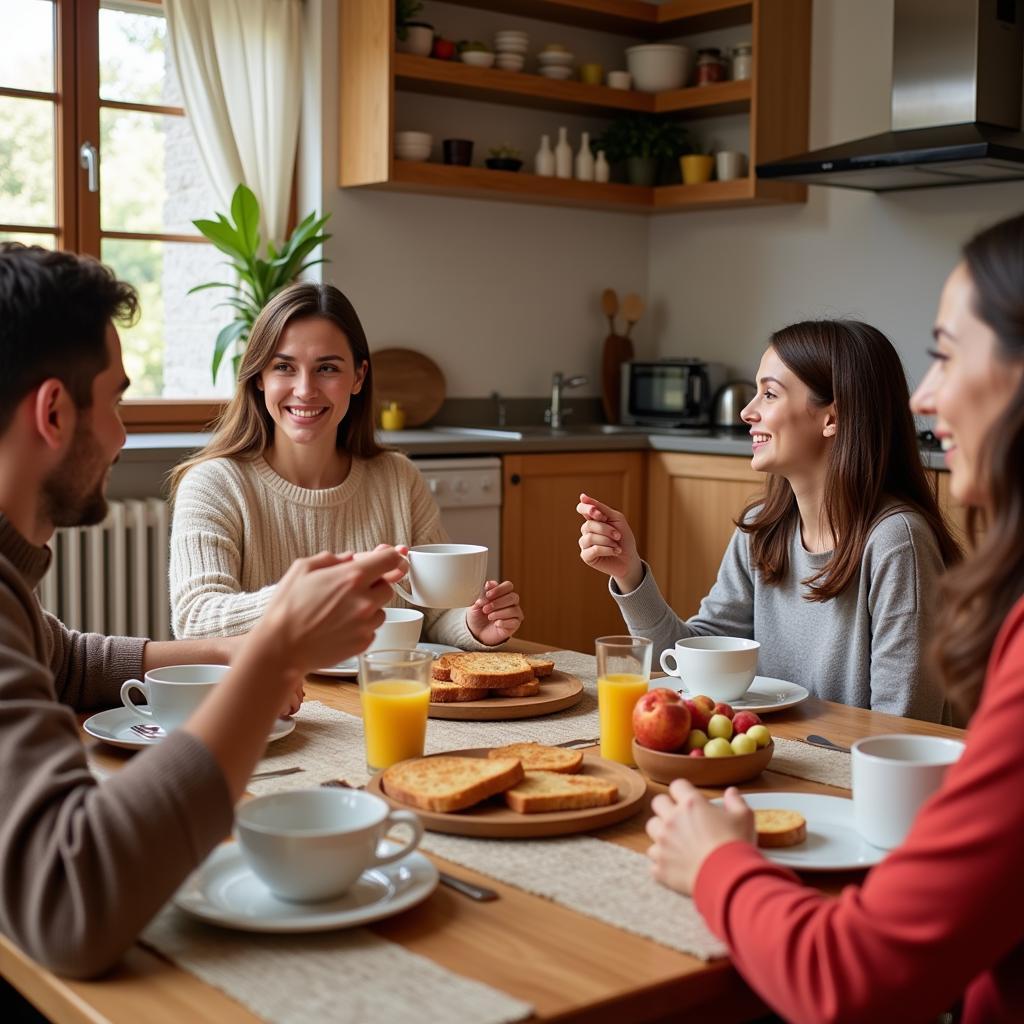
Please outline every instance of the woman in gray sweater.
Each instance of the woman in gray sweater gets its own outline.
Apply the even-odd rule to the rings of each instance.
[[[656,655],[685,636],[722,635],[751,638],[760,642],[758,673],[798,683],[820,698],[933,722],[947,717],[941,688],[922,670],[922,652],[934,622],[938,576],[961,555],[944,524],[920,459],[903,368],[891,343],[878,330],[857,321],[831,320],[797,323],[774,333],[758,368],[758,393],[742,413],[752,435],[752,468],[768,474],[765,494],[743,510],[715,583],[694,617],[682,621],[663,599],[649,566],[640,558],[631,529],[622,514],[584,493],[577,508],[584,520],[579,541],[582,561],[611,577],[609,587],[630,632],[654,640]]]

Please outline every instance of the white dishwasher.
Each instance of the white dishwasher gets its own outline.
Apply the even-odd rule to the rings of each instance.
[[[502,476],[500,457],[479,457],[475,458],[417,458],[412,460],[424,477],[431,493],[440,509],[442,523],[452,542],[484,545],[489,549],[488,578],[500,581],[501,505]]]

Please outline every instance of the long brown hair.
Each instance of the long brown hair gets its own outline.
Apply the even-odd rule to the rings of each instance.
[[[366,372],[360,393],[352,396],[348,412],[338,427],[336,444],[359,458],[370,459],[384,450],[376,440],[373,419],[373,375],[368,344],[364,330],[355,309],[342,292],[332,285],[300,281],[284,289],[270,299],[254,322],[239,369],[235,393],[215,423],[213,437],[201,451],[172,469],[169,478],[172,498],[187,471],[202,462],[223,457],[248,460],[256,459],[273,440],[275,426],[258,385],[263,371],[272,359],[285,328],[293,322],[308,318],[321,318],[332,322],[344,334],[352,351],[356,368],[365,361]]]
[[[899,508],[918,512],[931,527],[946,566],[959,561],[960,551],[946,527],[923,468],[902,364],[890,341],[877,329],[856,320],[834,320],[799,322],[774,333],[769,343],[781,360],[810,390],[812,403],[820,409],[835,403],[839,427],[827,461],[824,493],[823,522],[835,540],[834,554],[825,566],[805,581],[807,601],[826,601],[844,592],[858,573],[868,537],[878,520]],[[751,536],[752,561],[766,583],[778,584],[789,572],[789,544],[800,519],[796,498],[787,479],[773,474],[768,477],[765,495],[749,503],[736,525]]]
[[[983,444],[980,471],[987,483],[986,530],[969,559],[943,580],[943,601],[933,651],[940,676],[956,709],[968,717],[978,705],[991,650],[1000,627],[1013,606],[1024,594],[1024,378],[1004,412],[993,425]],[[997,336],[997,356],[1009,366],[1024,362],[1024,215],[1018,215],[984,230],[967,243],[962,252],[974,290],[973,311]],[[969,513],[969,529],[976,513]]]

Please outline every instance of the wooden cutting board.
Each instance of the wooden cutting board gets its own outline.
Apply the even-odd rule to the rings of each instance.
[[[540,680],[540,692],[532,697],[500,697],[500,691],[492,691],[493,695],[481,700],[465,702],[446,702],[429,703],[428,717],[440,719],[481,721],[518,719],[549,714],[574,706],[582,699],[584,689],[582,681],[577,677],[557,670]]]
[[[386,348],[371,354],[375,405],[375,424],[380,424],[380,410],[397,401],[406,414],[406,427],[421,426],[433,418],[441,408],[445,398],[446,386],[444,375],[436,363],[423,353],[403,348]]]
[[[632,341],[624,336],[612,333],[608,335],[604,343],[602,358],[602,405],[607,422],[614,424],[619,422],[621,410],[621,365],[633,358],[633,348]]]

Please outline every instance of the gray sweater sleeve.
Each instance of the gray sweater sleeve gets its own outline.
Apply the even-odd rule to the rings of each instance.
[[[609,590],[618,605],[629,634],[650,638],[654,645],[654,660],[656,665],[662,651],[673,647],[677,640],[695,636],[719,635],[753,638],[754,581],[749,564],[747,536],[737,529],[733,534],[722,561],[716,581],[695,615],[686,620],[681,619],[671,608],[662,596],[648,564],[644,562],[644,577],[638,587],[630,593],[621,594],[613,580],[609,580]]]

